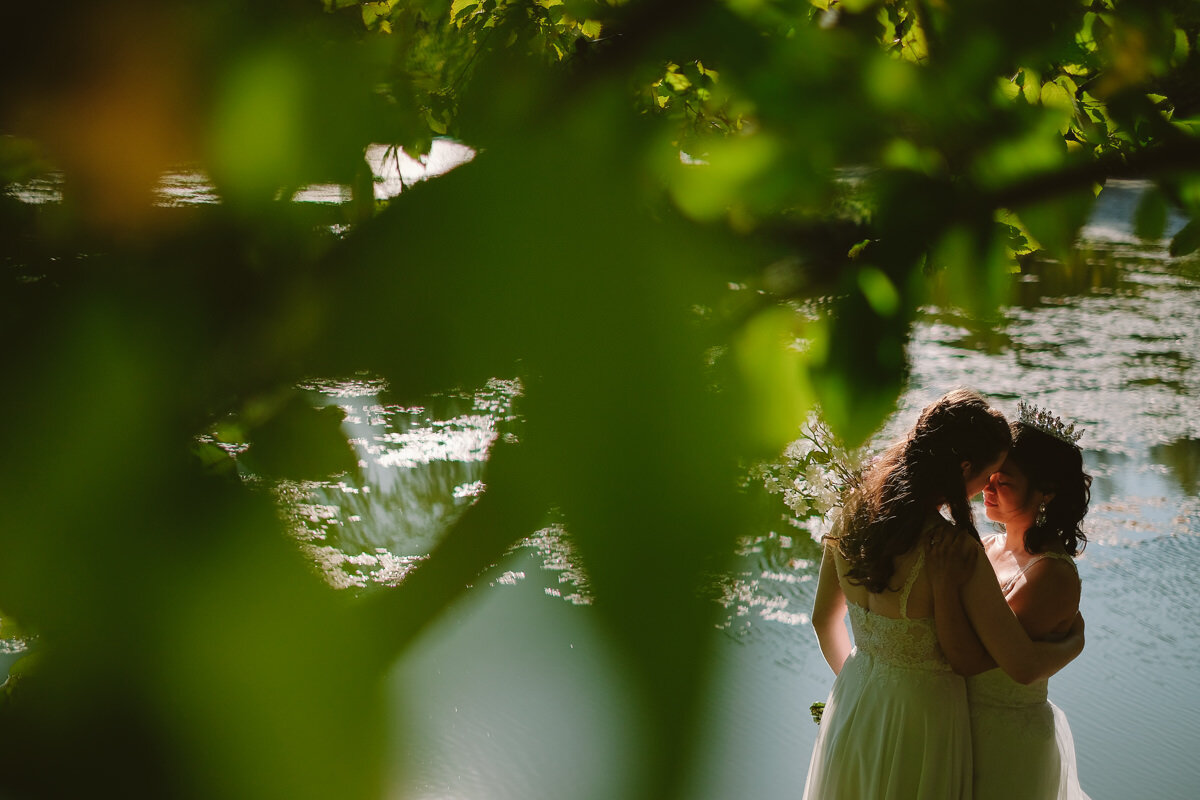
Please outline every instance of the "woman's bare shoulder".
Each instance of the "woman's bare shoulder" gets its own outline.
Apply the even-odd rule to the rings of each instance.
[[[1077,568],[1069,557],[1044,557],[1025,572],[1025,584],[1041,593],[1045,593],[1056,599],[1063,599],[1073,596],[1077,599],[1082,588]]]
[[[1044,558],[1027,571],[1008,597],[1009,604],[1020,619],[1032,638],[1040,638],[1063,631],[1074,617],[1078,609],[1081,595],[1081,583],[1073,565],[1064,559]]]

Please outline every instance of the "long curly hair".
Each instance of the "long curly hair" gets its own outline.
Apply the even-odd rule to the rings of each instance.
[[[1068,555],[1075,556],[1085,548],[1087,537],[1079,526],[1088,509],[1092,477],[1084,471],[1080,449],[1032,426],[1017,422],[1011,425],[1012,443],[1008,456],[1027,477],[1030,488],[1055,495],[1046,505],[1044,523],[1026,530],[1025,547],[1030,554],[1045,552],[1056,542],[1060,543]]]
[[[961,463],[968,462],[976,472],[999,458],[1011,444],[1010,425],[999,411],[990,407],[979,393],[961,387],[948,393],[925,408],[908,436],[888,448],[865,472],[858,486],[852,491],[844,508],[841,533],[834,537],[839,552],[849,565],[847,580],[876,594],[889,588],[894,571],[894,558],[909,551],[916,543],[930,513],[943,503],[948,505],[952,521],[978,541]]]

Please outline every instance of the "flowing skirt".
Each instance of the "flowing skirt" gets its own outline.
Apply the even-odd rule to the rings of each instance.
[[[1013,681],[998,668],[968,679],[974,767],[973,787],[975,800],[1013,800],[1018,797],[1033,800],[1088,800],[1078,781],[1073,738],[1065,714],[1046,698],[1046,682],[1024,686]]]
[[[963,678],[946,669],[929,669],[896,665],[855,649],[833,683],[812,755],[804,795],[807,800],[970,800],[971,796],[972,755],[966,690]]]

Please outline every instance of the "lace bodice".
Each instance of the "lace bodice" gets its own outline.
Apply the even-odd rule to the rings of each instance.
[[[856,649],[885,663],[901,667],[942,672],[948,672],[952,670],[938,642],[933,618],[908,618],[907,613],[908,599],[918,575],[924,564],[924,550],[922,549],[908,575],[899,597],[900,617],[894,618],[876,614],[852,602],[848,603]]]
[[[852,602],[848,604],[855,645],[858,650],[882,662],[900,667],[941,672],[953,672],[938,642],[933,618],[892,618],[873,613]]]

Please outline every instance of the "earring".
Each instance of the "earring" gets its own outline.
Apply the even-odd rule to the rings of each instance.
[[[1046,503],[1042,502],[1039,507],[1037,516],[1034,523],[1035,527],[1041,527],[1045,525],[1046,521]]]

